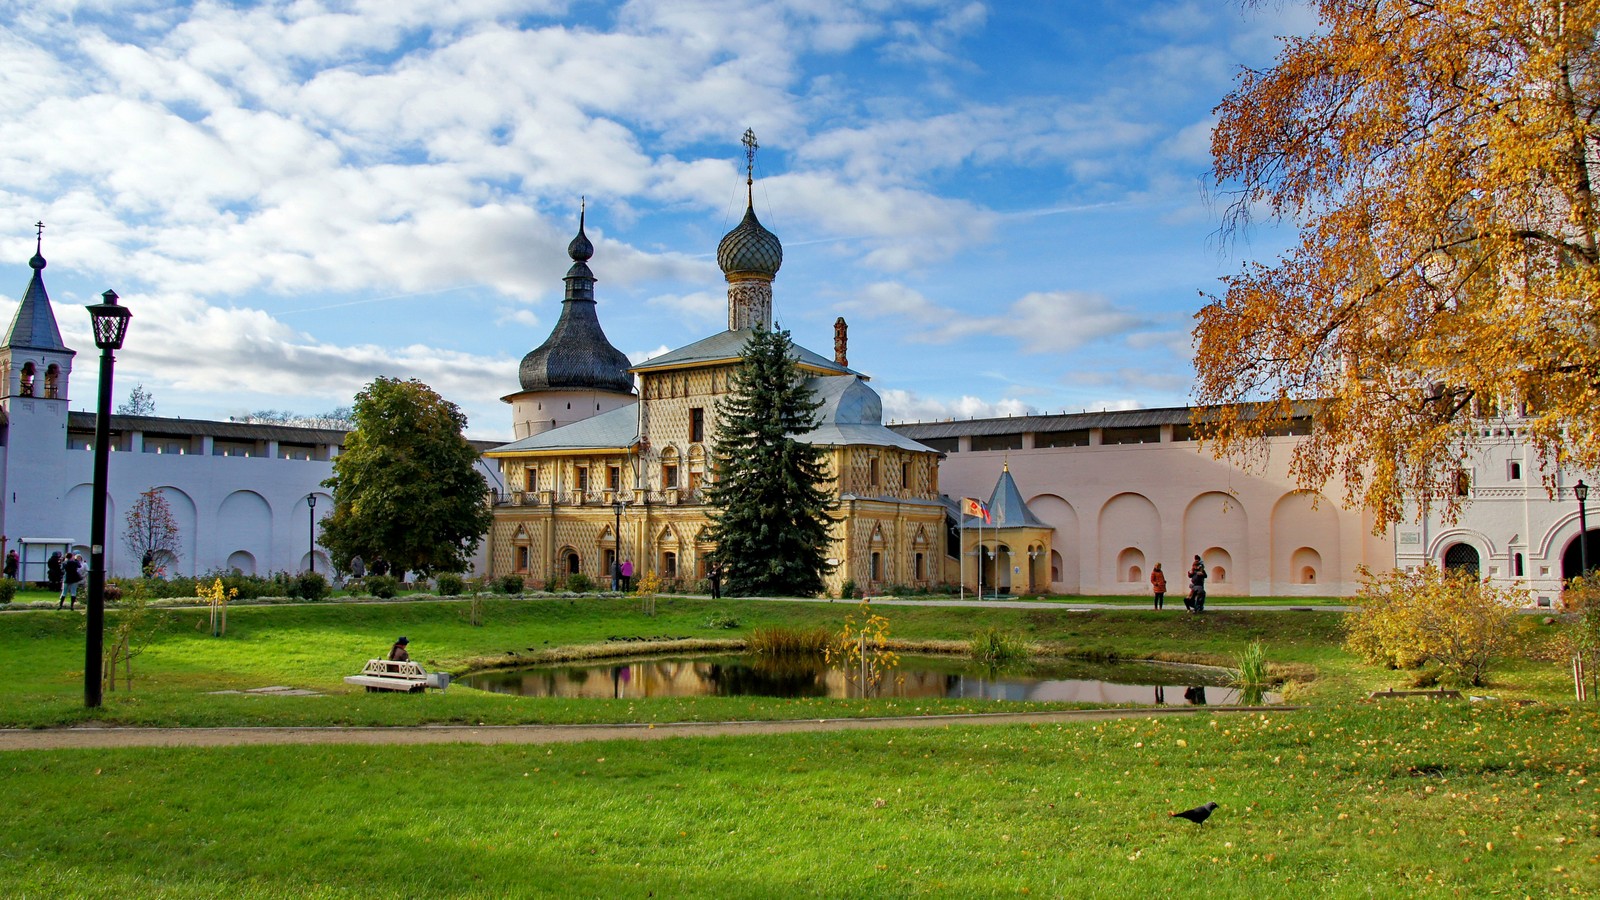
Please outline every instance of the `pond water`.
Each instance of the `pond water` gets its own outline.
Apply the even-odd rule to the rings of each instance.
[[[793,656],[774,659],[754,655],[722,654],[690,657],[680,656],[484,672],[464,676],[455,683],[483,690],[524,696],[606,699],[707,696],[826,697],[861,697],[860,686],[819,657]],[[1226,675],[1216,670],[1148,663],[1099,664],[1073,660],[1040,660],[995,671],[961,657],[901,655],[901,664],[871,695],[904,698],[948,698],[1151,705],[1231,705],[1243,702],[1239,690],[1225,686]],[[1267,694],[1258,702],[1281,703],[1279,695]]]

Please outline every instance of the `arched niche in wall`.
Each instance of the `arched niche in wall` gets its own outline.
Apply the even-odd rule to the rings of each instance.
[[[1273,507],[1270,530],[1273,589],[1291,589],[1307,584],[1302,581],[1304,567],[1295,565],[1296,555],[1301,548],[1314,551],[1322,564],[1317,570],[1318,584],[1332,584],[1339,580],[1340,566],[1338,520],[1334,503],[1316,492],[1292,491],[1282,496]]]
[[[1183,556],[1179,561],[1186,572],[1194,555],[1201,555],[1210,577],[1207,587],[1209,594],[1225,584],[1224,592],[1241,593],[1249,589],[1250,573],[1238,570],[1249,563],[1248,519],[1243,504],[1235,497],[1220,490],[1198,494],[1185,509],[1183,526],[1184,540]],[[1216,578],[1218,568],[1223,570],[1225,580]],[[1174,563],[1165,561],[1167,568],[1173,568]]]
[[[1100,582],[1125,587],[1132,581],[1142,582],[1148,574],[1151,564],[1162,557],[1160,516],[1154,504],[1142,494],[1127,492],[1110,498],[1099,513],[1098,538],[1101,549]],[[1128,579],[1130,566],[1122,561],[1130,548],[1141,551],[1139,565],[1141,576],[1136,579]]]
[[[1051,561],[1046,574],[1054,591],[1065,593],[1078,593],[1081,589],[1080,556],[1080,532],[1079,517],[1073,506],[1062,497],[1052,494],[1041,494],[1026,502],[1037,518],[1053,527]]]

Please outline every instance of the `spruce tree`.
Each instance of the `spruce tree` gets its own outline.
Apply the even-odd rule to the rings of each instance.
[[[713,456],[714,482],[707,487],[717,558],[723,567],[727,591],[732,594],[813,596],[823,591],[823,576],[830,569],[825,554],[833,521],[834,500],[826,488],[825,449],[796,440],[816,428],[820,405],[794,360],[788,331],[770,332],[758,327],[741,352],[742,364],[732,378],[729,396],[719,405]]]

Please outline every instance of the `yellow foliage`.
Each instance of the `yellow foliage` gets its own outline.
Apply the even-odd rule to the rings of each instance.
[[[1408,495],[1453,515],[1461,501],[1457,470],[1475,433],[1506,412],[1526,413],[1529,438],[1543,459],[1600,467],[1600,341],[1594,340],[1595,298],[1600,296],[1600,204],[1595,195],[1600,83],[1600,3],[1565,0],[1480,0],[1439,3],[1416,0],[1313,0],[1319,34],[1288,39],[1272,69],[1242,71],[1237,88],[1220,104],[1212,144],[1217,189],[1228,204],[1224,230],[1236,232],[1260,214],[1299,226],[1300,244],[1271,265],[1251,265],[1197,315],[1197,401],[1197,426],[1218,454],[1252,454],[1294,419],[1315,424],[1293,452],[1292,473],[1300,485],[1314,488],[1342,478],[1346,500],[1374,511],[1378,528],[1400,520]]]
[[[900,662],[898,654],[889,649],[889,620],[872,612],[870,600],[864,599],[856,613],[848,614],[836,642],[825,649],[825,660],[843,669],[847,680],[860,682],[863,695],[870,689],[877,687]]]
[[[651,570],[640,576],[634,594],[643,599],[643,610],[646,615],[655,616],[655,599],[662,586],[663,581],[655,571]]]
[[[226,612],[228,600],[236,599],[238,592],[236,588],[225,588],[221,578],[216,578],[210,588],[197,583],[196,588],[197,596],[206,601],[211,611],[211,630],[214,637],[224,635],[226,628]]]
[[[1430,662],[1439,665],[1456,683],[1479,685],[1492,662],[1509,651],[1515,642],[1513,626],[1517,609],[1527,603],[1527,592],[1520,588],[1501,588],[1485,583],[1469,572],[1439,569],[1429,565],[1413,572],[1395,571],[1376,576],[1362,568],[1363,589],[1355,599],[1360,608],[1346,617],[1347,648],[1371,663],[1405,669],[1416,668]]]

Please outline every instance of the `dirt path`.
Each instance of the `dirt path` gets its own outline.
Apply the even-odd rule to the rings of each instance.
[[[290,744],[542,744],[608,740],[653,740],[665,738],[943,727],[960,725],[1046,724],[1061,722],[1258,711],[1249,707],[1188,707],[1184,708],[1079,710],[1055,712],[976,714],[910,717],[659,724],[374,727],[366,728],[325,727],[195,728],[83,727],[33,730],[0,729],[0,751],[136,747],[207,747]],[[1273,706],[1259,711],[1285,712],[1295,707]]]

